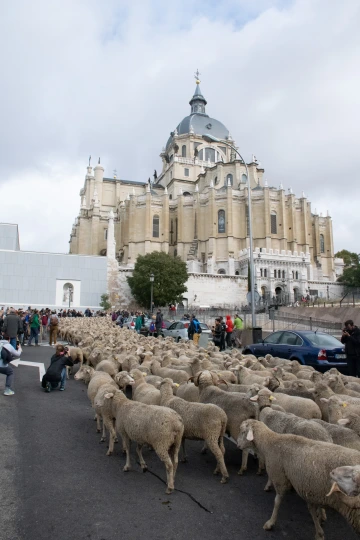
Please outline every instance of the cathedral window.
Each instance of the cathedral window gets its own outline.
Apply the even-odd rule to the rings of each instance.
[[[263,277],[263,270],[264,269],[260,268],[260,277]]]
[[[229,184],[229,180],[230,182],[231,187],[233,184],[233,176],[232,174],[228,174],[226,177],[226,185],[228,185]]]
[[[320,234],[320,251],[321,253],[325,253],[325,248],[324,235],[322,234]]]
[[[299,278],[298,270],[297,272],[296,270],[295,277],[297,281]]]
[[[271,214],[271,234],[277,234],[277,216],[275,211],[272,211]]]
[[[282,273],[282,278],[285,279],[285,270],[283,270]]]
[[[215,162],[215,149],[213,148],[206,148],[199,151],[199,155],[198,156],[200,160],[206,161],[210,160],[210,162]]]
[[[107,240],[108,234],[108,229],[106,229],[108,228],[104,229],[104,239]]]
[[[184,175],[185,177],[189,177],[189,168],[184,168]]]
[[[267,275],[267,269],[264,269],[264,276],[266,279]]]
[[[226,229],[225,224],[225,211],[223,210],[219,210],[218,213],[218,233],[225,233]]]
[[[154,215],[153,218],[153,235],[151,235],[155,238],[159,238],[159,217],[158,215]]]
[[[241,179],[241,183],[246,184],[247,182],[247,176],[246,174],[242,174]]]
[[[182,157],[186,158],[186,145],[182,145]]]
[[[218,272],[218,274],[223,275],[227,274],[226,273],[224,269],[219,269]]]

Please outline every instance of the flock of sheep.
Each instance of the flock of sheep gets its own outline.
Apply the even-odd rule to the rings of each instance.
[[[274,527],[283,496],[292,488],[305,500],[315,525],[315,540],[324,539],[322,524],[326,520],[325,506],[331,507],[344,516],[356,531],[360,534],[360,380],[342,375],[334,368],[323,375],[310,367],[269,355],[258,359],[251,355],[244,356],[236,349],[224,355],[210,342],[207,349],[199,348],[191,341],[175,343],[172,338],[157,338],[141,336],[130,330],[117,328],[108,318],[61,319],[60,336],[71,344],[70,355],[81,364],[74,377],[88,385],[88,396],[95,411],[98,432],[102,432],[101,440],[105,442],[107,430],[110,438],[107,455],[111,455],[119,434],[126,454],[125,472],[131,468],[130,445],[134,440],[141,467],[145,472],[147,467],[142,454],[143,445],[151,446],[165,466],[167,478],[166,494],[173,491],[180,449],[182,460],[186,460],[185,439],[201,440],[217,460],[214,474],[220,474],[222,483],[226,483],[229,477],[224,458],[225,452],[223,441],[225,434],[242,450],[241,475],[247,470],[248,453],[253,453],[258,459],[258,475],[266,470],[268,480],[264,490],[274,489],[276,494],[273,512],[263,529],[269,530]],[[125,391],[130,385],[133,399],[127,399]]]

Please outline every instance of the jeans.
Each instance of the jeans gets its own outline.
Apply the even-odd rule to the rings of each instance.
[[[17,339],[16,337],[12,337],[11,339],[10,337],[10,343],[14,348],[16,351],[16,343]]]
[[[6,381],[5,386],[9,388],[13,388],[12,387],[14,376],[13,369],[11,365],[9,364],[5,367],[0,367],[0,374],[2,374],[6,375]]]
[[[226,342],[228,347],[231,348],[232,344],[232,332],[227,332],[226,335]]]
[[[28,343],[28,345],[31,345],[32,339],[35,338],[35,342],[36,346],[38,344],[38,340],[39,328],[37,327],[35,328],[31,327],[30,330],[31,331]]]

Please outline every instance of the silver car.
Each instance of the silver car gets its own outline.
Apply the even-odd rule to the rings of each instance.
[[[173,337],[175,341],[180,341],[180,339],[188,340],[188,328],[191,321],[179,321],[174,323],[167,329],[162,330],[164,337]],[[212,339],[212,333],[210,329],[206,323],[199,322],[202,330],[202,335],[207,335],[208,339]]]
[[[123,320],[123,327],[131,330],[135,330],[135,326],[136,318],[135,316],[131,316],[128,318]],[[145,318],[145,325],[146,327],[147,323],[149,320],[146,316]]]

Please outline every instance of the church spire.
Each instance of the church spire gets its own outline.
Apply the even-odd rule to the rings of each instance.
[[[191,114],[206,114],[205,107],[207,103],[207,102],[201,92],[200,87],[200,80],[199,78],[200,74],[198,69],[195,74],[196,86],[196,88],[193,96],[189,103],[191,106]]]

